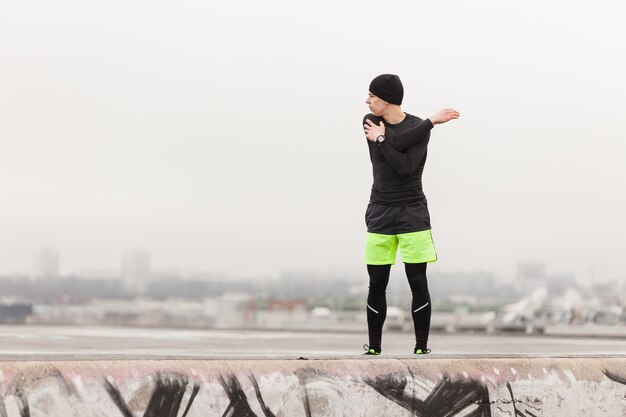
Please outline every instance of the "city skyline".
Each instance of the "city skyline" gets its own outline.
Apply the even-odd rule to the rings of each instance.
[[[88,279],[118,279],[124,282],[128,290],[140,290],[144,283],[167,276],[171,278],[188,279],[209,279],[261,280],[268,279],[272,280],[290,277],[297,279],[325,280],[340,277],[351,279],[366,278],[365,273],[359,269],[313,269],[309,268],[297,269],[284,269],[272,275],[268,274],[239,274],[233,271],[220,271],[213,269],[195,269],[182,266],[160,265],[155,266],[155,258],[152,253],[140,248],[129,248],[119,251],[117,264],[104,267],[89,266],[81,269],[72,269],[63,266],[63,253],[53,247],[43,246],[30,251],[30,264],[21,269],[12,271],[0,271],[0,277],[14,275],[28,275],[32,280],[53,279],[65,277],[78,277]],[[622,278],[600,277],[594,276],[593,270],[575,272],[567,271],[560,271],[550,267],[544,260],[518,260],[505,272],[487,269],[461,270],[462,269],[448,270],[442,268],[434,270],[435,277],[445,275],[463,275],[480,274],[497,277],[507,283],[526,281],[533,285],[531,281],[538,279],[542,282],[547,283],[564,279],[581,282],[588,281],[593,282],[626,281]],[[405,280],[402,268],[392,268],[393,279]]]

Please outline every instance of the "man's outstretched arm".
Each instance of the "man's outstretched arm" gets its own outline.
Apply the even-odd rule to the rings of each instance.
[[[433,127],[438,124],[442,124],[454,119],[460,117],[459,112],[453,109],[442,109],[434,114],[430,117],[414,127],[394,136],[393,143],[393,147],[399,151],[404,152],[426,140],[429,136],[428,134]],[[385,134],[385,129],[382,121],[377,125],[370,119],[364,120],[364,127],[366,134],[368,140],[375,142],[378,137]]]
[[[417,145],[429,137],[429,132],[435,125],[442,124],[459,117],[460,115],[455,109],[442,109],[423,121],[417,126],[399,134],[396,134],[392,142],[393,147],[400,151],[405,152]]]

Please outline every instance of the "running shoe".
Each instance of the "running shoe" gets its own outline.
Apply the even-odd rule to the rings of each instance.
[[[371,348],[366,344],[362,346],[366,352],[362,355],[379,355],[381,354],[381,350],[377,350],[373,348]]]
[[[414,354],[418,355],[429,354],[431,351],[431,349],[425,349],[417,348],[414,350]]]

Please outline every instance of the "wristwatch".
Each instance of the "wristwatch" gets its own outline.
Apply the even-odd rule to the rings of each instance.
[[[384,135],[379,135],[376,139],[376,143],[380,145],[384,140],[385,142],[385,138],[386,139]]]

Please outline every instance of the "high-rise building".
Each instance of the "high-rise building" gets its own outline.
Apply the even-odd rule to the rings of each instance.
[[[151,277],[150,254],[144,251],[138,250],[130,250],[123,253],[122,260],[122,280],[125,289],[131,293],[136,294],[141,294],[145,292],[146,286]]]
[[[55,248],[43,247],[33,251],[31,261],[31,279],[54,279],[59,277],[60,273],[60,258],[59,253]]]
[[[524,262],[518,262],[517,269],[516,280],[515,282],[519,292],[523,295],[528,295],[533,293],[539,287],[547,288],[547,281],[546,264],[542,262],[532,261],[526,261]]]

